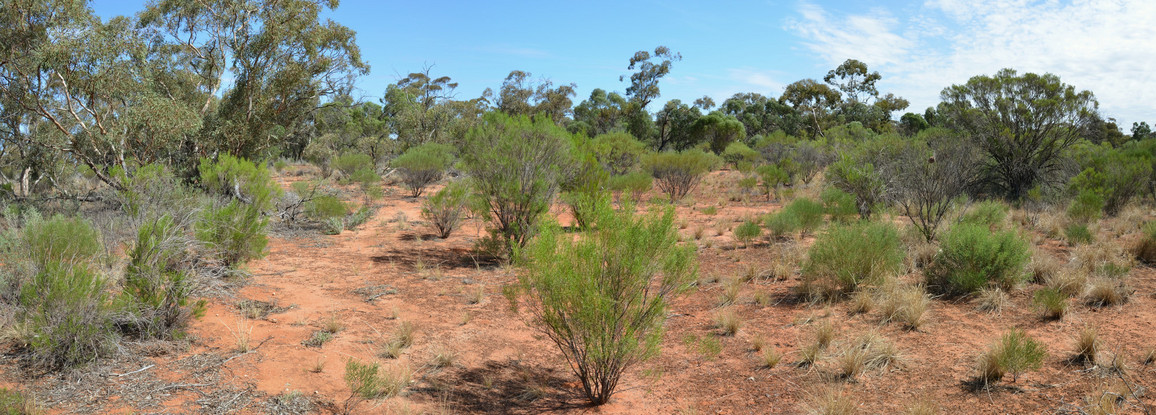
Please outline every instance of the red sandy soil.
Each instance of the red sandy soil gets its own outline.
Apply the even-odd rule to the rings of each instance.
[[[1124,306],[1093,308],[1073,300],[1069,314],[1059,321],[1044,321],[1030,303],[1034,285],[1011,293],[1012,305],[999,314],[981,312],[969,301],[933,301],[923,326],[914,331],[881,322],[878,314],[852,315],[845,304],[814,305],[797,302],[791,290],[799,284],[797,276],[781,280],[758,279],[743,283],[735,309],[744,321],[736,336],[722,336],[713,323],[725,279],[767,269],[783,247],[765,239],[746,248],[735,244],[730,230],[744,219],[780,208],[760,197],[736,197],[731,191],[737,172],[713,173],[677,210],[682,234],[699,247],[700,273],[705,282],[671,304],[661,355],[628,371],[611,403],[600,407],[585,406],[576,379],[552,343],[510,310],[501,288],[515,280],[514,269],[474,259],[470,251],[483,226],[472,220],[446,240],[436,239],[418,212],[423,199],[406,198],[400,189],[390,187],[375,216],[359,228],[330,237],[307,232],[298,237],[272,236],[267,256],[248,265],[252,276],[233,298],[212,299],[206,315],[191,326],[191,347],[139,362],[156,366],[143,372],[115,378],[121,384],[144,375],[195,385],[197,374],[181,369],[182,359],[213,354],[220,370],[208,386],[153,388],[159,403],[147,412],[211,412],[197,399],[226,399],[228,395],[211,393],[216,388],[248,391],[250,402],[240,412],[264,413],[263,400],[294,391],[319,403],[318,411],[340,410],[351,394],[343,378],[347,358],[390,365],[403,361],[415,370],[412,384],[401,396],[356,404],[353,413],[544,413],[659,414],[686,413],[738,414],[806,412],[806,400],[828,387],[844,391],[862,413],[900,413],[918,400],[935,402],[943,413],[1077,413],[1102,386],[1120,384],[1118,375],[1070,362],[1073,338],[1087,324],[1098,328],[1103,344],[1102,361],[1118,354],[1128,367],[1124,375],[1132,389],[1156,387],[1156,366],[1142,364],[1143,355],[1156,346],[1156,270],[1136,265],[1127,277],[1135,292]],[[833,348],[872,329],[892,340],[901,352],[899,362],[848,381],[838,380],[830,355],[811,367],[798,367],[799,349],[810,341],[816,320],[832,320],[838,332]],[[1049,345],[1043,369],[979,392],[968,387],[978,355],[1012,326]],[[378,357],[378,351],[402,321],[417,326],[416,342],[397,361]],[[244,318],[236,305],[242,299],[258,300],[289,308],[257,320]],[[762,368],[751,344],[757,336],[784,353],[783,362],[773,369]],[[114,398],[80,405],[61,403],[55,410],[87,412],[82,408],[100,404],[94,412],[130,412],[134,409]],[[306,347],[301,343],[334,319],[342,329],[321,347]],[[1146,413],[1156,405],[1151,392],[1122,406],[1125,413]],[[432,368],[431,357],[438,350],[450,350],[457,356],[450,367]],[[1066,262],[1068,253],[1063,243],[1045,242],[1045,251]],[[369,300],[356,290],[385,286],[397,291]],[[699,350],[700,339],[717,340],[722,350],[717,356]],[[237,353],[237,339],[248,335],[253,352]],[[1101,234],[1100,243],[1129,243],[1130,234],[1118,241]],[[764,306],[753,301],[760,291],[772,300]],[[719,206],[712,216],[701,211],[706,206]],[[701,240],[693,236],[702,227]]]

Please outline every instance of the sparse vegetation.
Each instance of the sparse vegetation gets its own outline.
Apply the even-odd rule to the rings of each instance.
[[[963,295],[975,292],[991,284],[1007,289],[1014,287],[1024,280],[1023,268],[1029,258],[1028,244],[1011,231],[1005,231],[993,234],[988,226],[975,223],[965,223],[956,226],[947,231],[942,238],[941,248],[930,267],[925,271],[929,287],[938,293],[950,295]]]
[[[1012,374],[1014,382],[1018,380],[1018,376],[1027,370],[1036,370],[1040,368],[1047,353],[1044,345],[1029,337],[1022,331],[1018,329],[1012,329],[1001,337],[999,341],[992,346],[984,353],[980,357],[978,365],[978,379],[986,385],[1000,380],[1007,374]]]
[[[677,201],[683,198],[699,184],[703,175],[712,170],[719,162],[717,156],[698,150],[688,150],[681,152],[667,152],[649,155],[643,158],[643,164],[645,168],[655,179],[659,188],[670,197],[670,201]]]
[[[899,271],[902,265],[904,252],[897,231],[891,224],[865,222],[857,224],[832,226],[819,236],[808,252],[808,258],[803,270],[803,289],[807,294],[817,298],[833,298],[855,290],[862,284],[877,284],[886,277]]]

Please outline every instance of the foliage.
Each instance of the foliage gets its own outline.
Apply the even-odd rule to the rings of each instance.
[[[327,194],[314,197],[305,202],[304,208],[306,216],[310,219],[318,221],[324,221],[333,218],[339,218],[345,216],[348,212],[348,206],[336,196]]]
[[[432,143],[428,143],[411,148],[392,161],[392,165],[400,170],[405,185],[409,188],[411,197],[419,197],[426,186],[441,179],[444,172],[453,161],[453,148],[447,145]]]
[[[824,207],[819,203],[807,198],[798,198],[782,209],[782,214],[794,216],[797,220],[800,229],[804,235],[817,228],[822,225],[824,217]]]
[[[1007,216],[1008,210],[1007,205],[995,200],[985,200],[977,204],[965,213],[961,219],[962,223],[985,226],[991,229],[1001,229]]]
[[[625,175],[631,173],[638,167],[642,157],[647,151],[646,145],[628,133],[624,132],[613,132],[598,135],[590,141],[590,149],[607,172],[615,176]]]
[[[637,171],[623,175],[615,176],[610,178],[607,185],[610,190],[621,192],[629,192],[632,201],[636,203],[640,201],[643,194],[648,191],[653,187],[653,177],[649,174],[641,171]]]
[[[925,271],[929,288],[939,293],[950,295],[962,295],[972,293],[986,287],[992,282],[1007,290],[1023,281],[1028,276],[1022,271],[1030,255],[1027,242],[1023,240],[1012,231],[993,233],[988,226],[972,223],[964,223],[955,226],[948,230],[941,239],[940,249],[930,265]]]
[[[182,336],[184,327],[191,317],[198,316],[204,311],[204,301],[189,303],[193,288],[192,277],[184,264],[189,254],[187,249],[192,243],[184,234],[184,230],[169,216],[161,216],[142,225],[133,248],[129,251],[122,300],[124,306],[131,315],[129,322],[118,323],[119,326],[131,325],[133,333],[142,338],[170,338]]]
[[[609,175],[595,158],[593,154],[586,153],[584,159],[578,163],[575,173],[562,186],[563,192],[560,199],[569,206],[578,228],[586,228],[593,225],[594,214],[600,204],[609,203],[609,196],[606,189],[606,184],[609,179]]]
[[[256,259],[264,256],[264,251],[268,241],[266,234],[268,220],[255,206],[244,204],[239,200],[232,200],[227,203],[211,203],[204,208],[194,227],[196,238],[215,250],[215,257],[225,267],[235,267],[244,263],[251,259]]]
[[[1093,243],[1094,237],[1087,224],[1079,223],[1070,223],[1064,230],[1065,236],[1070,245],[1083,244]]]
[[[116,336],[110,323],[108,303],[105,292],[106,282],[86,265],[55,262],[47,264],[22,286],[20,297],[22,312],[20,318],[26,334],[22,340],[28,349],[30,361],[35,365],[51,369],[61,369],[89,362],[111,351]]]
[[[631,83],[626,92],[626,96],[633,102],[637,103],[640,109],[643,109],[654,99],[661,94],[658,86],[659,80],[669,74],[673,62],[681,61],[682,57],[679,53],[671,51],[667,46],[657,46],[652,54],[645,50],[636,52],[632,57],[628,69],[637,71],[629,76]],[[625,80],[627,76],[620,76],[620,81]]]
[[[196,195],[171,172],[165,165],[157,163],[140,166],[130,173],[118,166],[111,169],[111,176],[122,185],[120,189],[115,190],[114,199],[125,213],[131,216],[146,216],[151,212],[159,214],[170,213],[187,213],[191,206],[196,206]]]
[[[1067,213],[1069,217],[1076,221],[1086,223],[1099,219],[1102,211],[1105,206],[1103,197],[1095,191],[1085,189],[1078,192],[1071,202],[1068,207]]]
[[[57,216],[47,220],[29,220],[20,238],[22,244],[18,247],[21,259],[28,260],[38,269],[43,269],[60,264],[66,266],[93,263],[104,251],[99,233],[89,222],[81,218]]]
[[[835,187],[847,193],[855,196],[855,203],[861,219],[869,219],[878,204],[883,203],[887,195],[887,188],[882,175],[878,172],[873,164],[864,162],[845,155],[841,159],[829,166],[827,180]]]
[[[1043,344],[1028,336],[1021,329],[1011,329],[980,358],[980,374],[979,379],[985,383],[996,382],[1003,378],[1006,373],[1011,373],[1015,382],[1019,375],[1028,370],[1039,370],[1047,353],[1046,348]]]
[[[858,211],[854,196],[835,187],[828,187],[820,194],[825,213],[829,215],[833,221],[837,221],[846,223],[851,221],[858,215]]]
[[[1051,319],[1061,319],[1066,312],[1068,305],[1068,296],[1058,290],[1051,288],[1044,288],[1037,291],[1033,296],[1033,305],[1043,311],[1045,317]]]
[[[898,232],[892,224],[882,223],[862,222],[848,225],[833,225],[818,237],[808,252],[808,257],[802,271],[804,288],[809,294],[817,296],[835,296],[856,290],[862,283],[875,284],[880,282],[886,277],[899,271],[903,265],[904,251]]]
[[[776,238],[780,238],[788,234],[796,231],[802,227],[798,216],[782,209],[780,212],[769,214],[764,218],[764,227],[768,229],[772,237]]]
[[[912,224],[928,242],[934,240],[944,218],[950,210],[954,200],[963,194],[977,179],[979,156],[964,144],[955,144],[939,144],[937,149],[915,145],[907,146],[900,158],[895,192],[900,206]]]
[[[631,207],[616,211],[604,207],[598,211],[598,228],[576,239],[562,233],[557,225],[546,226],[537,238],[518,255],[526,271],[519,276],[519,287],[530,298],[525,303],[533,316],[533,320],[558,347],[581,382],[586,397],[594,404],[604,404],[612,395],[623,372],[633,365],[654,355],[660,343],[667,302],[693,280],[696,268],[692,247],[680,246],[673,224],[673,209],[668,209],[662,214],[636,218]]]
[[[986,182],[996,191],[1013,200],[1020,200],[1034,187],[1054,181],[1056,173],[1062,171],[1065,151],[1078,141],[1082,130],[1092,121],[1098,103],[1090,91],[1078,91],[1072,86],[1062,83],[1056,75],[1027,73],[1020,75],[1013,69],[1004,69],[991,76],[975,76],[963,85],[954,85],[943,90],[941,96],[943,102],[939,107],[939,113],[970,136],[986,154],[989,161],[985,167]]]
[[[350,177],[361,171],[368,170],[372,172],[374,169],[374,161],[370,155],[354,151],[347,151],[329,161],[330,167],[340,172],[346,177]]]
[[[758,222],[751,220],[746,220],[734,229],[734,235],[737,240],[745,245],[749,243],[752,240],[760,236],[762,232],[762,230]]]
[[[1071,193],[1077,194],[1078,199],[1093,199],[1102,203],[1103,213],[1108,216],[1116,216],[1131,200],[1145,191],[1144,183],[1153,175],[1152,161],[1156,155],[1142,151],[1117,150],[1105,143],[1099,146],[1091,146],[1079,149],[1077,159],[1084,159],[1081,164],[1084,168],[1080,173],[1071,179],[1068,186]]]
[[[780,186],[790,184],[791,180],[789,174],[777,164],[765,164],[757,168],[756,172],[759,176],[761,180],[761,184],[765,191],[769,201]]]
[[[1135,255],[1139,260],[1148,264],[1156,264],[1156,221],[1150,221],[1143,225],[1141,238],[1134,250]]]
[[[422,208],[421,214],[423,218],[431,223],[440,238],[448,238],[457,227],[466,214],[466,199],[469,195],[470,190],[465,182],[452,181],[432,196],[428,198]]]
[[[210,193],[220,196],[237,199],[252,207],[259,212],[267,212],[272,209],[276,200],[281,194],[281,188],[272,180],[270,171],[263,165],[226,154],[221,154],[215,161],[207,158],[201,159],[199,169],[200,186]]]
[[[540,118],[532,120],[526,117],[512,117],[498,113],[486,114],[482,124],[469,131],[462,154],[462,165],[471,178],[474,190],[485,199],[495,223],[492,232],[507,247],[524,245],[535,232],[540,216],[548,210],[564,180],[571,170],[570,134],[546,119]]]
[[[717,156],[695,149],[678,152],[668,152],[653,154],[644,157],[643,163],[646,169],[655,179],[659,188],[670,196],[671,201],[680,200],[696,187],[703,176],[717,165],[719,160]]]
[[[407,368],[400,366],[383,369],[378,363],[363,363],[351,358],[346,363],[344,379],[352,394],[363,399],[376,399],[396,396],[406,388],[410,382],[411,374]]]
[[[760,156],[760,153],[752,149],[742,142],[733,142],[727,145],[721,156],[726,162],[736,166],[742,163],[752,164],[756,162]]]

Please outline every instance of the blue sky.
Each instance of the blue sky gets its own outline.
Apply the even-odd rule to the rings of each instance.
[[[847,58],[860,59],[883,75],[879,90],[909,98],[912,112],[937,104],[941,89],[1008,66],[1024,72],[1054,72],[1065,82],[1097,94],[1104,116],[1117,118],[1126,133],[1133,121],[1156,122],[1156,24],[1156,3],[1148,0],[1075,0],[779,1],[580,1],[558,2],[497,1],[344,1],[328,17],[357,31],[362,54],[371,66],[371,73],[358,81],[359,96],[376,101],[389,83],[431,64],[435,75],[447,75],[460,84],[456,94],[463,99],[479,96],[485,88],[497,89],[510,70],[521,70],[558,84],[577,83],[577,102],[586,98],[594,87],[623,92],[627,85],[617,77],[625,75],[631,54],[663,44],[684,56],[661,85],[661,102],[676,98],[688,102],[707,94],[719,102],[738,92],[755,92],[777,97],[785,85],[803,78],[819,78]],[[143,1],[96,0],[91,5],[102,17],[133,13],[143,7]]]

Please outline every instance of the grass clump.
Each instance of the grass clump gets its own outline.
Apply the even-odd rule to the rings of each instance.
[[[758,222],[751,220],[747,220],[737,226],[733,232],[736,240],[743,244],[743,246],[747,246],[749,242],[762,235],[762,230]]]
[[[732,336],[736,334],[741,327],[743,322],[742,318],[737,313],[733,308],[727,308],[715,314],[715,326],[720,329],[723,334],[727,336]]]
[[[678,243],[679,236],[674,227],[674,210],[668,207],[663,213],[636,217],[632,208],[617,210],[602,205],[596,212],[598,228],[576,238],[562,232],[557,224],[546,225],[536,239],[517,255],[526,271],[519,276],[519,292],[526,295],[525,304],[532,316],[532,321],[557,345],[579,379],[586,398],[595,405],[606,403],[613,393],[623,372],[631,366],[652,356],[657,352],[668,301],[691,285],[697,270],[692,246]]]
[[[771,369],[777,366],[780,362],[782,358],[782,354],[774,348],[767,347],[759,352],[760,362],[763,368]]]
[[[1097,330],[1093,327],[1085,326],[1074,340],[1073,347],[1075,353],[1073,360],[1081,363],[1096,364],[1097,359],[1097,355],[1101,347],[1101,343],[1099,339]]]
[[[382,358],[395,359],[400,357],[403,352],[413,344],[416,332],[416,327],[413,323],[406,321],[402,321],[395,329],[379,353]]]
[[[962,222],[968,224],[981,225],[993,230],[1001,228],[1008,214],[1008,207],[1004,204],[998,201],[992,200],[987,200],[976,204],[963,215]]]
[[[931,301],[928,295],[921,286],[912,285],[888,284],[880,289],[881,298],[879,307],[884,321],[901,323],[908,330],[916,330],[924,323],[924,316]]]
[[[1094,241],[1094,237],[1087,224],[1081,223],[1071,223],[1064,229],[1065,237],[1070,245],[1088,244]]]
[[[854,196],[835,187],[829,187],[824,190],[820,196],[825,213],[829,215],[833,221],[848,223],[854,221],[858,215],[858,210]]]
[[[1145,224],[1142,229],[1142,235],[1141,239],[1133,249],[1133,253],[1138,260],[1151,265],[1156,264],[1156,221],[1152,221]]]
[[[122,331],[129,331],[139,337],[148,338],[176,338],[184,335],[184,329],[191,318],[202,316],[205,309],[205,301],[191,301],[193,286],[192,274],[184,266],[187,254],[186,249],[192,242],[184,234],[184,229],[167,215],[145,223],[139,229],[136,242],[129,252],[129,262],[125,271],[124,289],[119,299],[119,305],[125,312],[117,323]]]
[[[898,232],[892,224],[863,222],[849,225],[832,226],[819,236],[808,252],[808,258],[803,269],[803,291],[814,298],[833,298],[855,290],[863,283],[872,284],[880,282],[886,277],[899,271],[903,264],[904,253]]]
[[[39,415],[45,412],[31,395],[21,391],[4,388],[0,388],[0,414],[9,415]]]
[[[1007,374],[1012,374],[1014,382],[1018,380],[1018,376],[1027,370],[1037,370],[1042,367],[1043,361],[1047,354],[1045,345],[1027,336],[1022,330],[1012,329],[1001,337],[1001,339],[980,356],[978,367],[978,380],[985,385],[1001,380]]]
[[[346,363],[344,378],[353,395],[363,399],[375,399],[392,397],[401,393],[409,384],[413,374],[411,369],[404,363],[400,363],[383,368],[378,363],[363,363],[351,358]]]
[[[452,181],[426,200],[421,211],[421,216],[433,226],[439,238],[448,238],[465,217],[469,191],[468,187],[464,182]]]
[[[1003,290],[997,287],[982,288],[977,294],[975,301],[979,310],[997,314],[1001,314],[1003,309],[1010,306],[1010,299],[1007,293]]]
[[[1123,304],[1126,302],[1132,290],[1122,282],[1114,279],[1102,277],[1091,279],[1085,298],[1086,302],[1090,305],[1097,307],[1105,307]]]
[[[809,394],[803,404],[803,413],[810,415],[851,415],[857,413],[857,407],[854,400],[840,389],[833,387],[827,387]]]
[[[869,332],[857,338],[847,346],[836,360],[842,378],[850,380],[856,378],[867,369],[880,369],[886,367],[898,358],[898,350],[889,340],[875,332]]]
[[[953,296],[970,294],[988,286],[994,284],[1006,290],[1016,286],[1024,279],[1023,269],[1029,257],[1028,243],[1017,236],[1014,232],[1006,231],[993,234],[987,226],[965,223],[953,227],[944,234],[941,241],[941,249],[925,272],[929,287],[939,293]]]
[[[1057,290],[1049,288],[1044,288],[1035,292],[1033,299],[1033,304],[1043,312],[1044,319],[1059,320],[1065,315],[1068,308],[1068,296]]]

